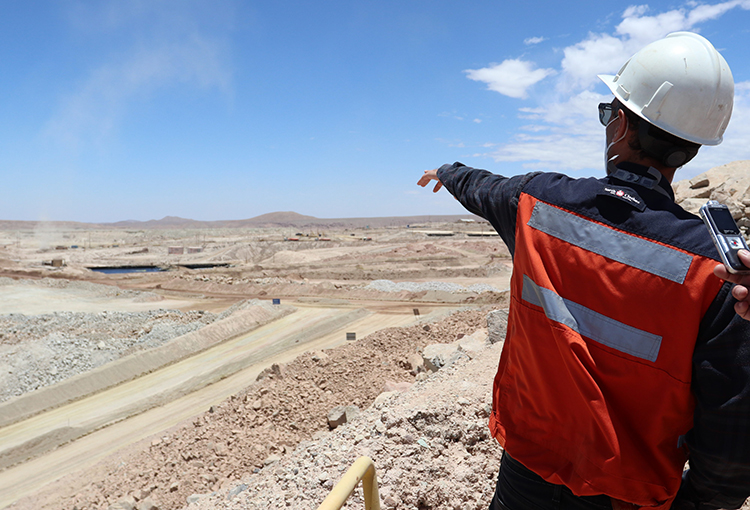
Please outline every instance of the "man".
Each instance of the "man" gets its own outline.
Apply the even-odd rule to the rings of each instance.
[[[677,168],[691,160],[700,146],[720,144],[732,111],[734,84],[727,63],[708,41],[696,34],[681,32],[651,44],[632,57],[615,76],[601,76],[616,98],[599,106],[600,120],[606,127],[606,178],[574,179],[559,174],[535,173],[507,178],[456,163],[425,172],[417,184],[424,186],[436,179],[435,192],[444,185],[468,210],[489,220],[508,246],[514,259],[508,330],[494,386],[490,430],[505,449],[491,510],[652,508],[657,510],[739,508],[750,493],[750,323],[735,314],[731,286],[712,274],[718,257],[702,220],[676,206],[670,184]],[[690,470],[681,476],[689,452]]]

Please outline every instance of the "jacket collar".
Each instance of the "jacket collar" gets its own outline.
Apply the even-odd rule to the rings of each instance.
[[[675,198],[674,193],[668,180],[656,168],[641,165],[629,162],[622,162],[611,168],[608,177],[611,180],[615,180],[620,181],[629,185],[635,185],[656,191],[667,197],[674,202]]]

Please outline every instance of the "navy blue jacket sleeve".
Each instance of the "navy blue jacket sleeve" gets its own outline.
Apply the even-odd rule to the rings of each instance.
[[[737,315],[733,307],[736,302],[731,295],[732,284],[726,283],[704,318],[693,356],[693,377],[692,386],[696,401],[693,430],[687,436],[690,469],[683,478],[683,483],[673,508],[706,510],[739,508],[750,495],[750,323]]]
[[[509,178],[494,174],[484,170],[476,169],[457,163],[443,165],[438,170],[438,177],[447,190],[469,211],[489,221],[501,237],[513,255],[515,247],[515,231],[516,215],[520,193],[527,182],[540,173],[533,173]]]

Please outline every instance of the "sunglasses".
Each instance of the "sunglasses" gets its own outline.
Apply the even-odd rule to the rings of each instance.
[[[619,105],[617,109],[613,109],[612,102],[608,103],[601,103],[598,105],[599,115],[599,119],[601,124],[606,127],[610,123],[614,116],[619,110]]]

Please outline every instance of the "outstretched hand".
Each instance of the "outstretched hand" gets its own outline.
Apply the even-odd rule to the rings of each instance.
[[[443,186],[437,175],[437,168],[432,170],[426,170],[423,175],[419,180],[417,184],[422,187],[425,187],[433,180],[437,181],[433,189],[433,192],[437,192]]]
[[[750,320],[750,291],[748,287],[750,287],[750,275],[740,275],[730,273],[723,264],[719,264],[714,269],[714,274],[721,279],[737,284],[733,287],[732,292],[733,297],[738,301],[734,306],[736,313],[746,320]],[[746,267],[750,267],[750,253],[746,250],[739,250],[738,255],[739,259]]]

